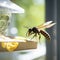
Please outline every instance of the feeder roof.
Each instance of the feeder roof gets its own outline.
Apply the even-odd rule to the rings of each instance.
[[[1,7],[4,8],[10,9],[8,10],[12,13],[24,13],[24,9],[19,6],[18,5],[14,3],[9,0],[0,0],[0,9]]]

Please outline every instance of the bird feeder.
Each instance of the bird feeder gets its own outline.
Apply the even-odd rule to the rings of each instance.
[[[9,50],[10,52],[11,50],[9,50],[10,48],[6,48],[7,45],[4,43],[7,42],[10,43],[8,45],[11,44],[10,42],[17,42],[16,44],[18,45],[18,42],[19,42],[19,45],[17,49],[15,49],[16,52],[17,50],[32,49],[32,48],[36,48],[37,45],[36,45],[36,42],[33,42],[33,41],[26,41],[27,39],[22,37],[22,38],[17,36],[16,37],[12,37],[12,36],[11,37],[8,37],[8,28],[9,28],[9,24],[11,24],[11,22],[10,22],[12,18],[11,17],[12,17],[12,12],[14,14],[14,13],[17,13],[20,14],[20,13],[24,13],[24,9],[9,0],[0,0],[0,52]],[[12,43],[12,44],[15,44],[15,43]],[[11,49],[15,47],[13,47]],[[21,40],[23,40],[21,41]],[[33,45],[31,46],[31,45]],[[13,31],[14,32],[14,31]],[[2,46],[1,45],[2,45]],[[6,46],[5,45],[6,45]],[[3,47],[3,48],[2,48]],[[6,49],[5,48],[6,48]]]
[[[0,33],[4,34],[6,29],[9,27],[7,26],[11,23],[9,23],[11,19],[12,13],[24,13],[24,9],[17,5],[13,3],[9,0],[0,0],[0,21],[1,19],[0,24]],[[4,25],[4,26],[3,27],[3,25]]]

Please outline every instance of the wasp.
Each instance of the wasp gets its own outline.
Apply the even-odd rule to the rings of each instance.
[[[47,22],[42,24],[36,27],[29,28],[27,33],[25,34],[28,36],[32,35],[33,34],[34,34],[32,38],[36,37],[38,35],[40,37],[38,37],[40,41],[41,35],[41,34],[48,40],[52,39],[51,38],[49,34],[44,30],[42,29],[49,28],[55,25],[57,23],[53,23],[53,21],[49,21]]]

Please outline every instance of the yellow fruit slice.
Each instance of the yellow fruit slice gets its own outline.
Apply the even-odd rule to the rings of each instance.
[[[1,45],[3,48],[6,48],[7,44],[8,43],[2,42]]]
[[[8,51],[13,51],[18,47],[19,43],[17,42],[8,42],[6,48]]]
[[[7,43],[3,42],[2,41],[1,46],[9,51],[13,51],[18,47],[19,43],[17,42],[5,42]]]
[[[19,42],[1,42],[2,49],[3,48],[4,48],[9,51],[14,51],[16,48],[17,50],[17,48],[19,44]],[[4,36],[2,36],[0,37],[4,40],[17,40],[21,42],[26,42],[26,38],[18,36],[17,36],[13,38],[8,37]]]

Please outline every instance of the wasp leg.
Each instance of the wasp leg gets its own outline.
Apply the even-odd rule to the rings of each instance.
[[[37,33],[35,33],[35,35],[30,39],[32,39],[37,36]]]
[[[38,33],[39,39],[38,41],[40,42],[41,35],[42,34]]]
[[[39,32],[39,41],[41,37],[40,33]]]
[[[28,32],[27,30],[26,36],[28,36]]]
[[[26,36],[29,36],[35,33],[27,31]]]

